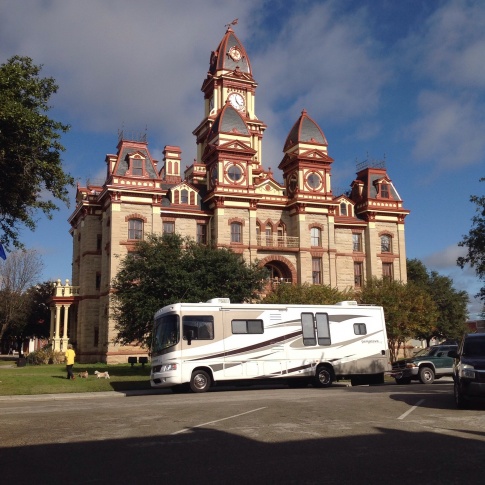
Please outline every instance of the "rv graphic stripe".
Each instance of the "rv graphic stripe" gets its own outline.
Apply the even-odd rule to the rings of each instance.
[[[301,330],[279,337],[275,338],[256,344],[250,346],[244,347],[230,351],[219,352],[219,353],[196,358],[187,360],[194,361],[205,359],[224,357],[232,356],[241,354],[270,346],[290,340],[301,335],[302,331]]]

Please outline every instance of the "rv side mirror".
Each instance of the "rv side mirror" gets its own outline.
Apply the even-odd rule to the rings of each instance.
[[[448,356],[452,358],[458,358],[458,352],[456,350],[452,350],[448,352]]]

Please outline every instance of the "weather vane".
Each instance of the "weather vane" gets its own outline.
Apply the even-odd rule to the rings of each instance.
[[[232,26],[230,25],[236,25],[238,23],[238,19],[237,18],[235,19],[230,23],[225,25],[226,29],[228,29]]]

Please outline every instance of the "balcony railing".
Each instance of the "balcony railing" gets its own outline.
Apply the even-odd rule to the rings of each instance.
[[[258,246],[274,248],[299,248],[299,237],[284,236],[270,235],[262,235],[257,237],[257,242]]]

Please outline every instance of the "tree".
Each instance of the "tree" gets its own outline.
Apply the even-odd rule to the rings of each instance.
[[[216,297],[228,297],[234,302],[250,301],[258,296],[265,283],[266,271],[255,264],[247,265],[241,256],[228,249],[218,249],[196,243],[192,240],[176,235],[149,235],[147,239],[138,243],[135,253],[127,255],[121,262],[118,273],[112,283],[114,291],[113,298],[114,317],[116,321],[117,341],[123,344],[138,342],[145,345],[150,344],[154,313],[162,307],[175,302],[200,302]]]
[[[270,293],[263,299],[263,303],[286,304],[307,304],[311,305],[328,304],[334,304],[340,301],[350,300],[354,300],[354,292],[350,290],[341,291],[326,285],[314,285],[306,284],[300,285],[284,284],[280,284]]]
[[[58,210],[58,206],[51,200],[51,196],[69,205],[67,186],[74,184],[74,179],[63,171],[60,154],[65,149],[59,142],[61,134],[68,131],[69,126],[50,119],[46,113],[50,110],[49,99],[59,89],[53,78],[44,78],[38,77],[42,66],[36,66],[29,57],[15,56],[0,66],[0,171],[0,225],[1,232],[0,241],[5,247],[13,246],[19,248],[24,247],[19,239],[19,226],[24,225],[34,231],[36,227],[34,212],[39,209],[50,219],[54,210]]]
[[[432,328],[423,333],[419,333],[415,336],[420,339],[426,340],[429,345],[432,338],[443,339],[452,339],[456,340],[460,338],[466,330],[466,321],[468,317],[467,306],[469,299],[467,292],[455,290],[453,286],[453,280],[434,271],[429,272],[424,264],[416,259],[407,261],[407,272],[408,280],[414,283],[429,293],[435,304],[438,312],[436,321]]]
[[[471,196],[470,201],[476,205],[476,214],[472,219],[472,226],[468,234],[463,236],[463,240],[458,243],[459,246],[468,248],[466,256],[457,258],[457,264],[463,269],[466,264],[469,264],[475,271],[479,279],[485,281],[485,196]],[[481,299],[485,301],[485,284],[477,295]],[[484,182],[485,178],[481,178],[479,182]]]
[[[365,282],[357,298],[360,303],[375,304],[383,307],[386,321],[386,327],[391,359],[395,361],[401,347],[408,340],[421,333],[426,333],[433,326],[437,316],[436,306],[428,293],[417,285],[413,284],[374,278]]]
[[[0,264],[0,342],[6,332],[12,333],[14,329],[20,325],[24,324],[27,317],[28,299],[28,289],[37,282],[43,268],[43,263],[36,251],[31,250],[29,251],[17,251],[10,254],[6,261]]]

